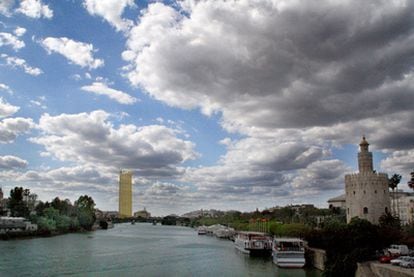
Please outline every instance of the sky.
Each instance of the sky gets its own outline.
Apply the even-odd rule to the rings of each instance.
[[[344,174],[357,172],[356,158],[361,137],[365,135],[374,154],[374,169],[391,175],[397,173],[403,176],[400,188],[408,190],[406,183],[414,163],[414,1],[394,0],[301,0],[252,0],[154,1],[120,0],[0,0],[0,184],[6,196],[14,186],[22,186],[37,194],[40,200],[49,201],[56,196],[73,201],[85,194],[92,196],[100,210],[117,210],[119,169],[128,169],[134,172],[133,211],[145,208],[155,215],[180,214],[199,209],[213,209],[250,211],[269,207],[305,203],[327,208],[328,199],[344,192]]]

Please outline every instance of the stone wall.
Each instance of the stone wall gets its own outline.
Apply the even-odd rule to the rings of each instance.
[[[316,268],[323,271],[325,268],[326,255],[326,251],[322,249],[306,247],[306,262],[307,264]]]

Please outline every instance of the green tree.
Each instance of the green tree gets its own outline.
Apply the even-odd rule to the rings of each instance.
[[[10,196],[8,202],[8,208],[10,209],[11,215],[11,216],[16,217],[25,217],[27,218],[29,216],[30,212],[24,200],[24,196],[28,193],[28,190],[25,190],[21,187],[16,187],[10,191]]]
[[[47,217],[43,216],[42,216],[37,219],[38,229],[38,231],[43,234],[49,234],[54,231],[56,230],[56,221]]]
[[[84,229],[87,230],[91,230],[94,223],[96,219],[95,212],[95,203],[91,196],[85,195],[79,197],[77,201],[75,201],[75,205],[77,217],[79,221],[79,225]]]
[[[80,196],[75,202],[75,206],[77,209],[81,209],[95,212],[95,203],[91,196],[85,195],[82,196]]]
[[[52,207],[58,210],[59,210],[60,214],[69,216],[76,215],[75,211],[74,213],[74,208],[69,199],[61,200],[60,201],[59,197],[55,197],[50,204]]]

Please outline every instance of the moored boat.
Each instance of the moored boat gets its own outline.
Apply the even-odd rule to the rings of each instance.
[[[198,234],[199,235],[206,235],[207,233],[206,227],[204,226],[200,226],[200,228],[199,226],[197,230]]]
[[[305,253],[303,240],[296,238],[274,238],[273,243],[272,251],[273,261],[276,265],[280,267],[291,268],[302,268],[305,264]]]
[[[266,233],[260,232],[238,232],[234,242],[236,248],[243,253],[253,255],[269,255],[271,252],[272,246],[271,248],[272,243],[271,239]]]

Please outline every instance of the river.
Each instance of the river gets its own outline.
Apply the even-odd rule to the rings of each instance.
[[[250,257],[235,250],[232,242],[207,236],[199,236],[193,229],[185,227],[155,225],[144,223],[132,224],[116,224],[114,228],[109,230],[100,230],[93,232],[62,235],[54,237],[4,241],[0,241],[0,276],[60,276],[64,275],[75,276],[214,276],[270,276],[293,277],[321,277],[320,271],[309,269],[280,269],[273,265],[270,258]]]

